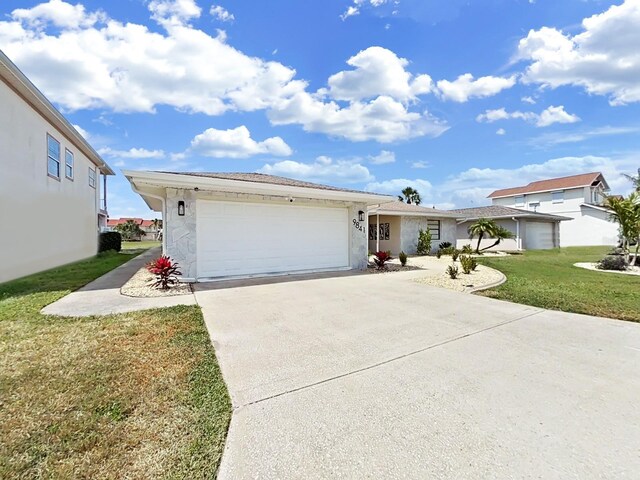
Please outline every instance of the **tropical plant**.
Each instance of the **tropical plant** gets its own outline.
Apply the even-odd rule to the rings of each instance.
[[[473,249],[471,245],[469,244],[467,244],[463,246],[461,250],[461,253],[468,255],[469,255],[473,253]]]
[[[460,254],[460,252],[458,249],[454,248],[451,254],[452,258],[452,259],[454,262],[457,261]]]
[[[440,248],[437,252],[438,254],[443,255],[453,255],[454,251],[456,250],[455,247],[454,247],[450,245],[450,246],[444,248]]]
[[[421,203],[421,199],[420,195],[418,191],[409,186],[401,191],[402,195],[398,195],[398,201],[405,202],[409,204],[413,204],[418,205]]]
[[[460,263],[464,274],[470,274],[472,270],[472,265],[471,261],[474,259],[471,257],[466,255],[462,255],[461,257],[460,255]]]
[[[121,251],[121,247],[122,237],[120,233],[112,231],[104,232],[99,234],[98,245],[98,251],[99,253],[112,250],[119,252]]]
[[[148,263],[146,267],[148,271],[156,276],[156,282],[152,284],[153,287],[165,290],[169,289],[171,285],[176,285],[179,281],[177,277],[182,274],[178,269],[178,263],[172,261],[170,257],[166,256],[161,256],[156,259]]]
[[[153,219],[151,223],[155,233],[154,237],[158,240],[161,239],[161,231],[163,224],[162,220],[160,219]]]
[[[627,175],[629,174],[623,174],[624,176],[634,184],[635,191],[640,193],[640,168],[638,168],[637,172],[637,176]]]
[[[619,224],[623,252],[625,263],[629,264],[630,256],[630,251],[629,246],[632,241],[636,242],[634,262],[637,261],[640,244],[640,193],[634,192],[626,198],[615,196],[606,197],[605,204],[609,210],[611,219]]]
[[[476,222],[469,226],[468,231],[471,239],[477,235],[478,239],[476,249],[476,253],[489,249],[499,244],[504,239],[513,238],[513,233],[501,226],[497,224],[494,220],[485,218],[479,218]],[[480,249],[481,242],[484,237],[495,238],[496,240],[493,244],[482,249]]]
[[[119,232],[122,236],[124,240],[137,240],[141,237],[145,235],[144,229],[143,231],[140,226],[135,220],[130,219],[123,223],[115,226],[115,230]]]
[[[478,264],[476,258],[472,257],[469,257],[469,263],[471,267],[471,270],[474,271],[477,269]]]
[[[417,247],[417,255],[428,255],[431,251],[431,246],[432,236],[430,230],[424,230],[420,229],[419,232]]]
[[[401,251],[398,257],[400,261],[402,266],[406,266],[407,260],[407,254],[403,251]]]
[[[436,258],[440,259],[442,255],[442,251],[440,249],[436,251]]]
[[[451,242],[443,241],[445,242],[441,242],[438,246],[439,249],[445,249],[452,246],[452,244]]]
[[[386,268],[386,262],[387,262],[392,259],[392,258],[389,252],[383,251],[379,251],[374,254],[374,263],[376,266],[378,270],[382,270]]]
[[[451,279],[455,279],[458,277],[459,273],[458,267],[454,265],[449,265],[446,270],[447,275],[448,274]]]

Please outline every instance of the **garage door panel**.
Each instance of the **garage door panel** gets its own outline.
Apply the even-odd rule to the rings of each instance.
[[[344,267],[349,265],[348,244],[348,213],[346,208],[313,207],[235,202],[198,201],[197,210],[198,277],[216,277]]]
[[[528,222],[526,228],[526,237],[527,249],[550,249],[554,248],[553,224],[546,222]]]

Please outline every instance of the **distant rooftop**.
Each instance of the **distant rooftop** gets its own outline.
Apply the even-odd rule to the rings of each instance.
[[[515,217],[538,218],[542,220],[568,220],[568,217],[530,211],[514,208],[496,205],[450,210],[449,212],[453,213],[460,219],[494,218],[510,218]]]
[[[385,203],[378,208],[373,210],[373,214],[377,211],[381,213],[384,212],[392,212],[403,213],[409,215],[414,214],[422,216],[426,216],[430,215],[432,216],[451,217],[455,219],[456,215],[449,211],[426,207],[418,205],[397,201],[393,202]]]
[[[592,172],[583,174],[549,179],[532,182],[524,186],[496,190],[489,195],[488,198],[493,198],[513,196],[536,192],[541,192],[590,186],[602,181],[606,188],[609,188],[600,172]]]

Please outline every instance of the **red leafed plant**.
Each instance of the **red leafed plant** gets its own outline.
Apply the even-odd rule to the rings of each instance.
[[[164,290],[169,289],[171,285],[174,285],[178,283],[178,276],[183,274],[178,269],[178,263],[172,261],[170,257],[166,256],[161,256],[147,264],[146,269],[156,276],[156,282],[151,286]]]
[[[374,262],[378,270],[381,270],[385,268],[385,266],[386,262],[392,259],[390,252],[380,251],[379,251],[374,254]]]

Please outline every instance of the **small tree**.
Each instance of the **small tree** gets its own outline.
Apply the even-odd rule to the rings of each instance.
[[[478,236],[478,240],[476,248],[476,253],[480,254],[480,247],[482,239],[486,236],[489,237],[493,237],[499,226],[493,220],[485,218],[479,218],[476,222],[469,226],[468,231],[471,240],[474,236]]]
[[[431,248],[432,236],[430,230],[424,230],[420,229],[419,234],[417,246],[417,255],[427,255],[431,252]]]
[[[140,239],[146,233],[141,229],[139,224],[134,220],[129,219],[125,223],[121,224],[115,226],[115,230],[119,232],[122,236],[124,240],[129,240]]]
[[[610,215],[611,219],[619,224],[625,262],[629,264],[630,252],[629,247],[631,239],[636,241],[634,264],[637,260],[640,247],[640,193],[634,192],[626,198],[622,198],[615,196],[606,197],[605,205],[610,211]]]

